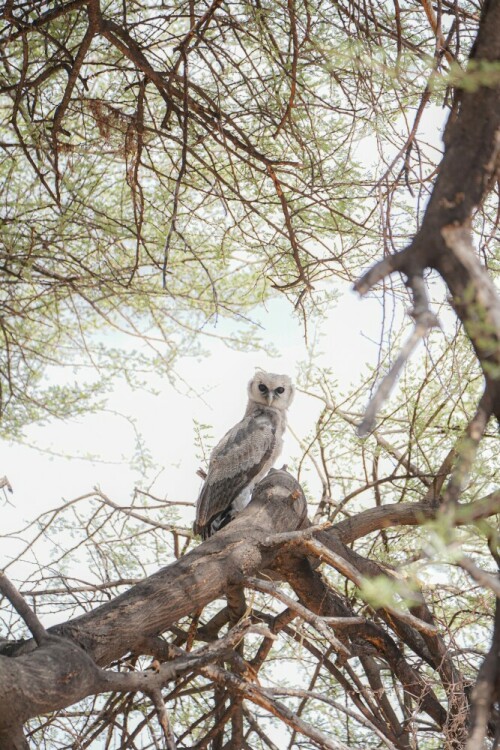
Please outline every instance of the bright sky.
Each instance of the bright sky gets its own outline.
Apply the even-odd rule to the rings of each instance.
[[[24,445],[0,442],[0,477],[6,474],[15,492],[11,495],[0,491],[1,531],[12,530],[49,508],[88,492],[97,485],[116,502],[128,505],[135,486],[149,488],[156,495],[195,503],[201,483],[195,472],[201,463],[195,447],[195,421],[212,426],[213,445],[243,416],[246,400],[246,386],[256,367],[295,376],[300,362],[309,358],[300,322],[291,315],[291,305],[282,298],[276,298],[252,317],[262,324],[261,336],[265,346],[273,345],[280,356],[234,351],[215,339],[208,339],[203,343],[209,354],[202,358],[185,358],[178,362],[176,371],[192,390],[189,394],[176,391],[166,380],[150,379],[159,395],[131,390],[125,383],[118,383],[110,395],[106,411],[82,418],[27,428]],[[382,306],[376,299],[359,299],[347,283],[338,287],[339,299],[318,331],[309,330],[310,343],[318,339],[316,360],[333,371],[340,388],[358,380],[367,363],[376,365],[382,318]],[[313,425],[319,409],[319,401],[298,393],[289,413],[289,423],[295,434],[303,437]],[[134,420],[147,448],[158,467],[156,480],[152,486],[153,471],[146,476],[133,463],[135,435],[130,419]],[[420,128],[426,140],[439,150],[443,111],[432,106],[424,116]],[[280,462],[287,462],[300,451],[294,438],[288,433]],[[368,164],[374,157],[372,147],[367,140],[365,157]],[[186,521],[190,524],[194,515],[194,506]]]
[[[138,468],[132,466],[135,440],[134,428],[128,420],[133,418],[158,468],[158,476],[151,490],[156,495],[167,495],[169,499],[195,502],[201,482],[195,473],[200,463],[195,445],[195,422],[212,426],[212,438],[214,443],[243,416],[246,400],[246,386],[256,367],[296,376],[298,364],[308,358],[300,322],[292,317],[290,305],[283,299],[275,299],[258,315],[263,327],[262,336],[265,344],[273,344],[281,356],[271,357],[264,353],[244,353],[231,350],[214,338],[205,343],[210,353],[204,358],[182,358],[176,369],[193,391],[187,395],[176,390],[165,380],[151,379],[159,395],[133,390],[119,382],[109,397],[107,411],[81,418],[27,428],[25,445],[0,442],[0,476],[6,474],[14,490],[6,505],[2,503],[2,530],[18,528],[24,520],[31,520],[42,511],[90,491],[96,484],[117,503],[128,503],[135,486],[148,486],[155,472],[144,476]],[[372,299],[360,300],[346,285],[337,304],[322,328],[318,348],[322,363],[332,368],[341,386],[356,379],[366,360],[376,363],[377,349],[376,341],[380,334],[381,310],[379,303]],[[314,422],[319,406],[316,400],[298,393],[290,411],[289,423],[297,436],[305,435]],[[285,462],[300,452],[296,442],[288,433],[281,461]]]

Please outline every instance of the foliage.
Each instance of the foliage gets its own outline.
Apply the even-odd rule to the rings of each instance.
[[[481,59],[467,62],[481,18],[476,2],[429,2],[339,3],[304,0],[206,3],[17,2],[6,3],[0,35],[0,165],[2,241],[0,252],[0,431],[17,438],[27,423],[99,408],[113,378],[121,376],[138,386],[144,371],[163,372],[173,379],[178,356],[200,351],[204,337],[216,335],[233,347],[259,346],[251,313],[273,295],[284,294],[307,326],[332,304],[340,284],[349,284],[380,257],[389,263],[415,244],[428,213],[441,154],[431,122],[439,108],[451,109],[451,123],[463,114],[466,98],[498,86],[498,61]],[[298,544],[303,566],[289,573],[286,587],[248,579],[244,642],[169,681],[160,697],[131,690],[97,692],[47,718],[30,718],[29,733],[39,747],[158,747],[203,747],[376,747],[456,750],[466,746],[468,726],[476,727],[472,691],[488,652],[498,580],[498,437],[489,419],[500,410],[498,395],[488,401],[480,430],[482,388],[498,388],[499,319],[493,314],[494,288],[480,283],[471,258],[461,293],[446,276],[437,251],[402,282],[392,266],[364,288],[380,299],[384,310],[378,366],[340,393],[332,373],[312,359],[302,364],[298,384],[322,409],[310,435],[303,435],[294,470],[308,495],[310,520],[324,526]],[[182,505],[138,490],[127,507],[98,490],[42,515],[8,541],[20,590],[47,626],[92,611],[156,571],[158,560],[176,565],[194,546]],[[407,368],[367,439],[354,433],[367,402],[410,332],[401,310],[411,299],[417,329],[423,311],[420,280],[430,288],[434,313],[449,318],[449,305],[433,271],[441,272],[463,323],[428,332],[416,366]],[[205,659],[204,643],[215,648],[237,631],[234,614],[216,599],[157,632],[162,664],[193,655]],[[493,167],[469,216],[483,265],[497,279],[498,204]],[[156,651],[149,645],[122,651],[107,671],[132,676],[160,669],[149,661]],[[2,636],[12,641],[28,634],[8,608],[2,614]],[[206,460],[211,427],[198,423],[195,451]],[[369,512],[387,512],[387,521],[364,528]],[[490,724],[498,723],[498,694],[492,689]],[[415,512],[410,521],[391,521],[392,513]],[[224,335],[226,321],[237,323],[237,334]],[[346,631],[338,619],[356,618]],[[161,710],[167,704],[171,727]]]
[[[47,6],[36,3],[9,6],[0,42],[3,52],[0,76],[2,221],[2,391],[3,431],[14,433],[47,411],[65,416],[75,404],[47,391],[42,376],[48,365],[59,363],[79,368],[80,380],[83,365],[95,367],[94,383],[86,389],[91,400],[104,372],[123,371],[123,361],[99,347],[102,332],[114,331],[118,348],[128,350],[122,332],[147,341],[151,366],[171,371],[177,354],[191,352],[200,334],[224,316],[242,321],[240,338],[248,345],[250,336],[244,334],[246,312],[278,288],[309,311],[325,279],[353,280],[370,261],[411,234],[415,211],[421,208],[429,189],[424,173],[433,170],[435,158],[416,137],[408,112],[434,100],[426,87],[427,78],[442,74],[427,23],[418,5],[403,8],[394,38],[394,8],[385,3],[366,27],[346,10],[306,3],[293,8],[218,2],[191,15],[187,5],[126,4],[109,2],[98,11],[96,3]],[[475,27],[473,6],[460,8],[460,44],[465,49]],[[384,161],[370,164],[376,146]],[[136,369],[133,357],[125,370]]]

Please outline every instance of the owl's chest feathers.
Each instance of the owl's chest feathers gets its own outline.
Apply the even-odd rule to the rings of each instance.
[[[262,433],[262,442],[267,443],[270,428],[272,430],[273,438],[266,452],[265,460],[271,461],[270,468],[281,452],[283,444],[283,435],[286,428],[286,413],[282,411],[269,407],[255,406],[248,416],[252,416],[252,421],[256,428],[254,439],[257,443],[261,439],[259,433]]]
[[[252,417],[253,425],[257,428],[254,437],[255,442],[259,442],[259,428],[261,428],[263,433],[269,430],[270,424],[272,425],[273,433],[273,441],[266,451],[262,451],[262,455],[261,464],[257,472],[250,481],[248,485],[242,490],[232,503],[232,510],[237,511],[242,510],[250,501],[253,489],[258,482],[266,475],[282,451],[283,443],[283,434],[286,427],[286,416],[284,412],[274,409],[259,406],[255,406],[253,410],[247,409],[247,416]]]
[[[275,431],[282,435],[286,427],[286,412],[272,407],[255,404],[250,401],[245,413],[245,417],[251,417],[256,424],[267,426],[272,425]]]
[[[270,451],[277,456],[282,446],[282,438],[286,425],[286,417],[284,413],[268,407],[253,405],[253,408],[248,408],[242,421],[226,434],[216,447],[212,455],[210,463],[215,465],[230,456],[235,460],[259,456],[261,458]]]

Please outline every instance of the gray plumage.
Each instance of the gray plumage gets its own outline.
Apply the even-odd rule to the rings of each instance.
[[[286,426],[286,411],[294,397],[294,386],[288,376],[258,371],[248,384],[248,402],[243,419],[228,431],[212,452],[206,478],[198,499],[194,532],[206,539],[231,520],[237,512],[246,506],[250,500],[253,488],[268,472],[281,453],[283,436]]]

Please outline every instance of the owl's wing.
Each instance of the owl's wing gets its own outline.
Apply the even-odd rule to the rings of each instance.
[[[245,417],[228,432],[214,449],[210,459],[207,477],[198,498],[196,515],[195,532],[199,533],[211,520],[216,515],[228,509],[233,501],[262,469],[273,453],[276,443],[279,423],[276,415],[270,410]]]

